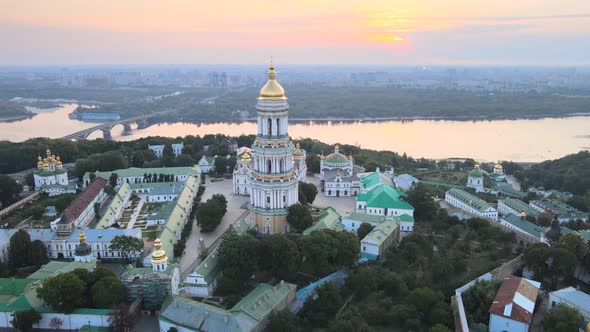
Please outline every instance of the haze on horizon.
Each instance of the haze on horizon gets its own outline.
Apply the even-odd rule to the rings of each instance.
[[[375,1],[333,0],[246,1],[134,0],[95,0],[89,1],[67,0],[38,1],[28,0],[0,0],[2,8],[0,12],[0,65],[167,64],[265,64],[272,55],[277,63],[290,64],[479,65],[519,65],[580,66],[590,65],[590,0],[508,0],[486,1],[462,0]]]

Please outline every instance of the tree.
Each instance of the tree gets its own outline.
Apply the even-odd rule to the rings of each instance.
[[[28,232],[21,228],[10,238],[9,253],[9,260],[12,266],[17,267],[23,267],[29,265],[29,253],[31,242]]]
[[[241,236],[237,235],[232,229],[223,236],[219,249],[219,264],[222,271],[222,276],[219,287],[222,292],[232,293],[237,292],[242,284],[250,278],[257,269],[258,255],[258,241],[248,234]]]
[[[56,330],[61,329],[61,328],[63,325],[63,320],[57,317],[55,317],[50,320],[49,325],[51,328]]]
[[[69,314],[84,301],[85,283],[72,273],[62,273],[55,276],[47,278],[42,282],[41,286],[37,288],[37,295],[48,305],[54,310],[67,314]]]
[[[546,262],[549,257],[550,253],[550,249],[544,244],[538,244],[529,247],[525,252],[523,259],[527,267],[531,269],[534,272],[536,280],[543,280],[544,274],[546,270]]]
[[[330,232],[324,230],[322,231],[315,231],[306,236],[302,236],[297,239],[297,244],[302,255],[312,271],[309,272],[313,273],[323,275],[333,272],[335,268],[335,259],[338,253],[336,241]]]
[[[94,172],[90,172],[89,175],[89,179],[91,183],[96,177],[96,174]]]
[[[118,174],[116,173],[112,173],[109,178],[109,183],[112,188],[115,188],[117,186]]]
[[[430,328],[429,332],[451,332],[451,330],[449,328],[442,324],[436,324]]]
[[[356,292],[355,295],[362,299],[371,293],[378,289],[378,285],[379,277],[377,269],[370,268],[366,266],[362,266],[350,276],[348,280],[348,284],[351,289]]]
[[[328,231],[332,236],[335,240],[337,253],[335,259],[335,263],[340,266],[346,266],[350,267],[356,262],[360,253],[360,243],[358,238],[355,233],[349,232],[344,232]]]
[[[124,236],[120,235],[113,238],[110,245],[110,250],[116,250],[122,252],[123,256],[127,258],[136,256],[136,254],[140,253],[144,246],[144,244],[142,240],[135,237],[129,236]]]
[[[357,234],[359,240],[360,238],[361,240],[374,229],[374,228],[375,227],[368,223],[362,223],[357,230]]]
[[[576,256],[569,251],[565,249],[561,248],[552,248],[551,253],[551,257],[553,258],[551,266],[552,278],[552,287],[555,288],[557,287],[557,282],[561,279],[566,278],[572,276],[578,263]]]
[[[11,321],[12,326],[20,331],[25,332],[32,330],[33,325],[39,323],[42,317],[41,314],[33,309],[24,311],[17,311],[12,314],[13,318]]]
[[[578,260],[581,260],[586,254],[588,250],[588,245],[584,242],[583,238],[577,235],[578,234],[569,233],[561,236],[557,242],[556,241],[555,247],[567,249],[571,253],[575,255]]]
[[[134,313],[130,311],[126,305],[121,304],[118,308],[109,319],[110,326],[113,332],[129,332],[133,327],[135,323],[136,318]],[[177,330],[175,327],[174,329],[176,332]],[[172,328],[168,330],[170,331]]]
[[[418,311],[426,315],[430,312],[431,308],[433,308],[436,303],[442,300],[442,296],[426,286],[421,288],[416,288],[410,292],[410,293],[405,301],[415,306]]]
[[[214,163],[214,168],[215,172],[219,175],[222,175],[226,173],[227,172],[228,164],[228,160],[224,157],[216,157]]]
[[[144,166],[143,165],[145,161],[145,156],[143,152],[144,151],[139,150],[134,152],[131,163],[132,167],[136,167],[140,168]]]
[[[299,201],[303,204],[312,204],[318,192],[317,188],[313,183],[299,182]]]
[[[429,191],[427,186],[421,183],[417,183],[412,189],[408,191],[405,200],[413,206],[415,210],[414,214],[414,218],[418,221],[425,222],[431,222],[438,219],[438,212],[439,208],[436,202],[432,198]]]
[[[197,224],[201,229],[201,231],[206,233],[214,231],[221,222],[227,208],[220,204],[220,198],[214,199],[212,198],[199,205],[196,214],[197,220]],[[222,194],[223,199],[225,200]]]
[[[292,227],[298,232],[302,232],[313,224],[313,219],[310,212],[308,207],[304,205],[300,204],[293,204],[288,209],[287,221],[291,227]]]
[[[301,259],[300,253],[296,243],[283,234],[273,234],[265,237],[260,241],[259,252],[260,252],[258,266],[260,270],[270,271],[273,277],[283,280],[292,280],[296,273],[300,265]]]
[[[552,223],[553,219],[552,215],[546,212],[541,212],[537,217],[537,224],[541,226],[546,227],[550,226]]]
[[[545,314],[543,321],[544,330],[548,332],[553,332],[578,331],[578,327],[583,323],[583,316],[575,309],[563,304],[558,304],[549,309]]]
[[[220,207],[221,207],[222,213],[224,216],[227,211],[227,200],[223,194],[215,194],[210,198],[218,202]]]
[[[338,311],[342,305],[343,301],[337,288],[331,282],[327,282],[316,288],[317,297],[314,299],[313,297],[309,297],[304,304],[303,308],[301,310],[301,315],[315,327],[327,327],[332,319]]]
[[[48,263],[49,260],[48,255],[48,251],[46,246],[43,242],[39,240],[31,241],[28,261],[28,265],[33,266],[41,266]]]
[[[269,322],[267,326],[265,331],[272,332],[294,332],[298,331],[298,317],[294,314],[288,310],[283,310],[281,311],[276,311],[272,312],[269,316]]]
[[[125,287],[119,279],[114,277],[106,277],[99,280],[93,285],[91,289],[92,301],[94,307],[107,309],[108,308],[112,308],[117,305],[123,302],[125,298],[126,292]]]
[[[22,186],[16,182],[13,178],[6,175],[0,175],[0,203],[5,207],[9,205],[17,200],[22,190]]]
[[[485,280],[483,281],[478,281],[469,289],[462,294],[464,306],[468,315],[468,321],[471,323],[479,323],[488,325],[489,315],[488,311],[496,294],[498,288],[497,284]]]

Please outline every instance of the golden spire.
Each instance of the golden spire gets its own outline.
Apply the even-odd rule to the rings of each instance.
[[[154,244],[155,248],[151,255],[152,259],[152,262],[162,261],[167,260],[166,254],[164,250],[161,247],[161,240],[158,238],[156,238]]]
[[[353,157],[351,153],[348,158],[348,159],[352,161],[353,159]]]
[[[79,240],[80,244],[84,243],[86,239],[85,233],[82,231],[80,231],[79,236]]]
[[[526,214],[523,210],[520,214],[520,217],[523,219],[525,219],[527,215]]]
[[[251,159],[250,154],[249,156],[248,152],[245,152],[242,156],[242,161],[250,161]]]
[[[294,152],[293,151],[293,156],[296,157],[301,157],[303,154],[300,148],[300,144],[298,142],[296,145],[296,148]]]
[[[46,156],[49,157],[51,156],[51,151],[48,147],[46,150]]]
[[[274,66],[271,61],[268,72],[268,80],[266,84],[262,88],[259,93],[259,97],[263,99],[286,99],[285,94],[284,88],[276,81],[276,72]]]

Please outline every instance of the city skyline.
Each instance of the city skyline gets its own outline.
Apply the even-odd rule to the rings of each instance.
[[[585,42],[590,36],[590,3],[572,0],[560,1],[498,1],[493,4],[460,0],[441,2],[430,0],[415,1],[410,4],[398,1],[286,1],[278,3],[262,1],[228,1],[206,3],[178,0],[165,2],[136,0],[120,2],[110,0],[84,3],[66,0],[47,2],[5,0],[0,19],[0,42],[6,46],[0,56],[0,66],[31,65],[140,64],[254,64],[267,63],[272,55],[276,63],[287,64],[478,65],[529,65],[538,66],[589,65],[590,45]]]

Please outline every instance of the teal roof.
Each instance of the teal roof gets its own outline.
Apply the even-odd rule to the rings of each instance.
[[[344,155],[338,152],[337,152],[330,154],[323,159],[323,163],[326,164],[333,164],[338,165],[350,163],[349,159]]]
[[[329,207],[324,210],[315,218],[316,220],[315,224],[303,231],[303,235],[307,235],[314,231],[319,230],[329,229],[339,231],[343,230],[343,226],[341,222],[341,217],[335,209],[331,207]]]
[[[511,198],[506,198],[504,199],[500,199],[498,202],[504,203],[506,205],[519,213],[524,212],[528,215],[537,216],[540,214],[537,210],[532,208],[526,203],[520,200]]]
[[[175,207],[177,203],[177,199],[174,199],[174,200],[167,202],[161,206],[157,209],[155,214],[153,215],[148,216],[147,220],[167,220],[170,215]]]
[[[399,225],[395,220],[389,220],[377,226],[361,240],[361,242],[368,241],[380,246],[385,240],[391,236],[391,234],[395,232]]]
[[[469,177],[483,177],[483,173],[480,169],[476,168],[469,172]]]
[[[62,273],[67,273],[79,268],[90,270],[94,270],[96,266],[96,261],[88,262],[78,262],[56,261],[51,261],[29,276],[28,279],[35,280],[44,280],[49,277]]]
[[[498,182],[494,187],[496,190],[508,196],[520,198],[526,197],[526,193],[523,192],[515,189],[509,184],[505,182]]]
[[[153,183],[136,183],[130,185],[131,189],[135,190],[142,189],[148,189],[150,195],[163,195],[178,194],[182,190],[184,186],[184,182],[155,182]]]
[[[161,309],[159,319],[177,325],[181,326],[193,331],[252,331],[275,309],[289,300],[290,294],[294,293],[296,286],[282,281],[275,286],[260,284],[232,308],[227,310],[179,296],[169,295],[164,302]]]
[[[407,214],[402,214],[399,218],[401,222],[411,222],[413,223],[415,221],[413,217]]]
[[[510,214],[505,217],[501,218],[504,220],[519,229],[527,233],[536,238],[540,239],[544,232],[543,228],[526,220],[521,218],[518,215]]]
[[[386,217],[361,213],[349,213],[349,214],[343,217],[343,218],[360,221],[360,222],[373,223],[382,223],[386,221]]]
[[[487,202],[476,196],[470,193],[457,188],[453,188],[449,190],[448,189],[447,193],[460,200],[466,204],[477,210],[482,213],[491,207]]]
[[[171,167],[149,168],[137,168],[133,167],[125,169],[120,169],[112,171],[99,172],[95,172],[96,176],[108,180],[112,173],[117,173],[119,178],[128,177],[142,177],[146,174],[150,174],[179,175],[191,175],[200,174],[200,170],[198,166],[194,166],[190,167]],[[89,179],[90,172],[87,172],[83,177],[84,180]]]
[[[578,232],[580,235],[587,243],[590,242],[590,230],[584,230],[582,231],[578,231]]]
[[[388,184],[388,185],[392,186],[392,184],[391,180],[387,176],[382,173],[378,171],[372,173],[361,178],[360,179],[363,188],[371,188],[382,183]]]
[[[366,207],[387,208],[413,210],[414,208],[407,202],[401,200],[400,198],[406,195],[406,194],[390,186],[385,184],[381,184],[366,193],[362,193],[357,196],[357,201],[362,201],[366,202]]]
[[[545,210],[550,210],[558,214],[560,219],[589,219],[589,213],[583,212],[575,208],[556,200],[548,199],[533,200],[531,203],[541,207]]]

